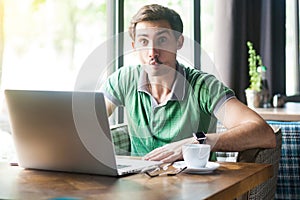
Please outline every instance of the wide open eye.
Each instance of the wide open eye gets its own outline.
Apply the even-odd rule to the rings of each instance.
[[[141,39],[138,39],[139,46],[147,46],[149,42],[148,40],[144,38],[139,38]]]
[[[159,37],[157,41],[157,45],[160,46],[165,46],[163,45],[167,44],[168,39],[166,38],[168,37],[161,36],[163,37]]]

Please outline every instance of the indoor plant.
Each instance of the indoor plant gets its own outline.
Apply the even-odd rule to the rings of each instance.
[[[261,75],[257,70],[259,66],[262,66],[262,60],[260,56],[256,54],[256,52],[251,41],[247,41],[248,51],[248,55],[249,55],[248,59],[249,73],[249,80],[250,84],[248,88],[245,90],[247,103],[248,106],[253,108],[258,107],[259,107],[260,102],[261,84]]]

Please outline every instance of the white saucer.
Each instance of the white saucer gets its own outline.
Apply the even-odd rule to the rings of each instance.
[[[208,162],[206,166],[203,168],[188,168],[184,170],[185,173],[202,174],[206,174],[211,173],[220,166],[220,164],[215,162]],[[184,168],[186,165],[184,161],[179,161],[177,162],[176,162],[172,165],[176,168]]]

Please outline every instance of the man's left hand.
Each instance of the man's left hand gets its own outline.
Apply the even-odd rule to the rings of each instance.
[[[181,160],[183,159],[182,152],[182,147],[184,144],[188,144],[198,142],[193,138],[189,138],[182,140],[168,144],[165,145],[161,147],[155,149],[146,155],[145,155],[143,159],[148,160],[158,161],[167,162],[173,162],[177,160]]]

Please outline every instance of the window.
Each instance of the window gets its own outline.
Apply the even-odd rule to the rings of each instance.
[[[2,64],[3,74],[1,84],[1,88],[36,89],[61,90],[72,90],[74,86],[74,81],[78,71],[89,54],[99,45],[107,39],[107,22],[112,23],[113,21],[107,19],[107,0],[82,0],[78,1],[66,0],[22,0],[21,2],[17,0],[2,0],[4,3],[4,21],[3,25],[5,38],[3,42],[1,42],[4,50],[3,57],[0,61]],[[127,32],[130,19],[135,12],[143,5],[153,3],[161,4],[172,8],[180,14],[184,23],[184,36],[193,42],[194,35],[194,1],[172,0],[163,1],[155,0],[146,0],[142,1],[124,0],[124,31]],[[212,26],[213,19],[206,11],[212,12],[213,8],[211,1],[206,1],[202,0],[203,8],[201,11],[201,18],[205,21],[204,25],[201,29],[205,39],[201,41],[204,49],[212,52]],[[132,54],[126,54],[125,60],[125,64],[128,64],[128,60],[132,61]],[[185,58],[181,57],[179,52],[179,60],[191,62]]]
[[[214,32],[215,18],[214,14],[215,6],[215,1],[213,1],[201,0],[201,46],[204,51],[208,54],[211,59],[213,59],[214,45]]]
[[[96,47],[107,39],[107,0],[81,0],[77,1],[69,0],[1,0],[0,7],[1,11],[0,17],[3,21],[2,25],[4,29],[0,29],[0,54],[3,48],[3,57],[0,55],[0,67],[2,64],[2,75],[1,88],[40,89],[53,89],[58,90],[73,89],[74,80],[79,69],[86,58]],[[299,2],[296,0],[286,1],[286,81],[287,79],[286,87],[287,95],[292,95],[300,92],[299,46]],[[143,5],[153,3],[161,4],[175,9],[181,16],[184,22],[184,36],[192,40],[194,37],[194,15],[193,11],[195,1],[191,0],[168,0],[164,1],[154,0],[135,1],[133,0],[124,0],[124,30],[126,33],[130,19],[135,12]],[[213,59],[214,27],[214,7],[215,1],[201,0],[201,48]],[[128,64],[128,60],[132,61],[132,53],[125,54],[124,65]],[[184,63],[184,58],[180,58]]]
[[[79,1],[67,0],[4,0],[4,34],[5,36],[4,43],[2,88],[34,89],[59,90],[72,90],[74,86],[74,82],[77,72],[86,58],[91,52],[98,45],[106,39],[106,0],[83,0]]]
[[[300,67],[299,62],[300,54],[299,33],[299,3],[297,0],[294,0],[290,1],[286,1],[286,82],[286,91],[287,95],[291,95],[298,94],[300,93]]]

